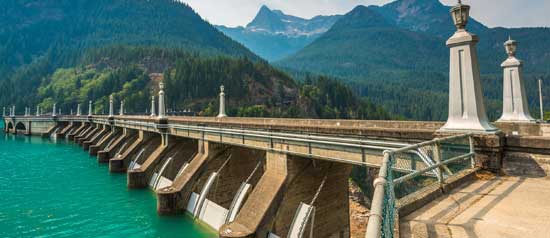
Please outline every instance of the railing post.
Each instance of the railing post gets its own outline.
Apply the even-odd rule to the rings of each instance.
[[[374,192],[372,201],[371,206],[370,215],[368,220],[367,229],[365,237],[368,238],[381,238],[381,230],[383,218],[383,208],[385,196],[385,186],[387,182],[387,177],[388,167],[391,160],[391,152],[385,151],[382,165],[381,165],[378,178],[375,179],[373,183],[374,188]]]
[[[475,168],[476,165],[475,160],[475,152],[474,143],[474,139],[473,135],[470,135],[468,136],[469,142],[470,153],[472,153],[471,160],[471,167],[474,168]]]
[[[437,170],[437,176],[438,182],[441,188],[443,188],[444,181],[443,172],[443,167],[441,163],[442,161],[442,157],[440,145],[440,141],[436,139],[434,146],[435,146],[434,151],[434,159],[436,163],[436,164],[440,165]]]

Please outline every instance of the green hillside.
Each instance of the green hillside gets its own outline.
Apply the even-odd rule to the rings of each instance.
[[[322,77],[309,79],[302,83],[296,83],[292,78],[264,62],[254,62],[244,58],[234,58],[223,56],[211,56],[207,57],[188,53],[182,50],[151,47],[140,47],[119,46],[94,49],[87,52],[78,60],[76,66],[67,68],[58,68],[52,75],[43,75],[37,94],[32,94],[29,99],[36,102],[45,110],[50,110],[55,102],[64,113],[75,109],[78,103],[85,105],[88,100],[93,99],[96,112],[106,112],[109,95],[114,94],[117,101],[125,99],[128,113],[144,113],[150,104],[150,96],[158,92],[158,79],[149,73],[153,67],[164,72],[164,82],[166,86],[166,100],[168,109],[181,110],[190,110],[204,116],[213,116],[217,115],[219,86],[223,84],[226,88],[227,110],[230,116],[327,118],[360,119],[389,119],[390,115],[370,102],[360,98],[347,87],[338,81]]]
[[[367,97],[377,104],[382,105],[390,112],[412,119],[421,120],[443,120],[447,117],[448,65],[448,50],[445,44],[446,39],[454,32],[454,28],[448,6],[444,6],[437,0],[399,0],[380,7],[373,6],[365,7],[360,5],[340,19],[328,32],[294,55],[274,63],[289,72],[308,72],[314,74],[330,75],[346,82],[360,95]],[[509,35],[520,42],[518,57],[525,61],[524,71],[529,102],[533,109],[537,109],[536,84],[537,78],[550,78],[550,57],[545,45],[550,39],[550,28],[489,28],[471,18],[468,29],[479,36],[480,40],[478,45],[479,59],[487,105],[490,117],[494,120],[500,115],[502,96],[501,62],[507,58],[502,45]],[[550,94],[550,86],[544,86],[545,94]]]
[[[169,0],[158,0],[154,1],[142,0],[25,0],[16,1],[10,0],[2,3],[0,10],[0,72],[3,76],[0,80],[0,104],[5,105],[9,103],[32,103],[27,98],[36,90],[43,75],[51,73],[58,67],[69,67],[74,65],[76,60],[88,49],[109,45],[129,45],[158,46],[183,49],[190,52],[195,52],[205,55],[218,55],[243,56],[255,61],[261,59],[241,45],[227,37],[205,21],[188,6],[177,1]]]

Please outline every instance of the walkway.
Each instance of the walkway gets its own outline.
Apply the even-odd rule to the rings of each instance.
[[[490,238],[494,237],[503,238],[527,237],[532,238],[550,237],[550,178],[504,177],[494,177],[483,180],[478,180],[471,184],[455,189],[448,195],[435,200],[423,208],[409,215],[401,220],[401,237],[413,237],[418,238],[422,237],[461,238]]]

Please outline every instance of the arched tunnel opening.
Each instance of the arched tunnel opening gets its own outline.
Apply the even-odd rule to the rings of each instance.
[[[15,131],[18,133],[24,133],[28,130],[27,129],[24,123],[20,122],[18,122],[15,127]]]

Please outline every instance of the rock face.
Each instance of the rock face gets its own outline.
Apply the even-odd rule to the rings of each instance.
[[[243,44],[254,52],[267,60],[271,61],[283,58],[296,52],[301,49],[331,28],[332,26],[341,16],[337,15],[331,16],[317,16],[311,19],[306,19],[285,14],[279,10],[271,10],[266,6],[262,6],[255,18],[245,27],[237,27],[233,28],[222,26],[217,26],[218,29],[235,40]]]
[[[247,30],[257,32],[262,32],[270,34],[280,34],[292,37],[317,35],[328,31],[331,27],[341,16],[317,16],[311,19],[306,19],[294,16],[284,14],[281,10],[271,10],[266,6],[262,6],[256,17],[246,27]]]

